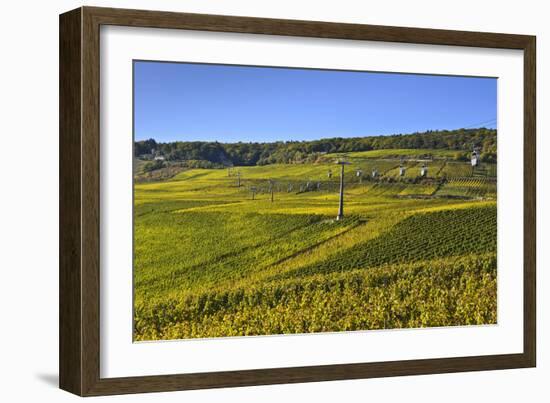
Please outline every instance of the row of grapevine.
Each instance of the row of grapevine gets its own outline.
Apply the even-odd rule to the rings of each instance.
[[[316,214],[266,214],[189,211],[177,212],[160,209],[156,212],[144,213],[148,210],[146,205],[139,209],[141,215],[136,215],[134,269],[136,293],[136,299],[155,298],[169,292],[178,292],[182,289],[206,288],[241,278],[262,267],[266,267],[335,235],[357,224],[357,219],[351,216],[345,221],[326,220],[324,216]],[[184,207],[175,202],[172,207]]]
[[[492,253],[481,255],[471,255],[460,258],[400,265],[387,266],[376,269],[311,277],[307,279],[293,279],[260,284],[218,292],[206,292],[181,298],[166,299],[160,302],[138,301],[135,306],[134,317],[134,333],[137,340],[145,340],[319,332],[484,324],[496,323],[496,256]]]
[[[485,198],[496,198],[497,188],[497,184],[495,180],[483,178],[473,178],[467,177],[465,178],[458,178],[449,180],[440,188],[436,194],[437,196],[446,197],[462,197]]]
[[[448,256],[456,256],[474,253],[482,253],[496,250],[496,206],[448,210],[415,214],[405,219],[396,225],[390,230],[376,238],[339,252],[323,262],[284,273],[285,277],[307,276],[313,274],[345,271],[379,266],[385,264],[426,260]]]

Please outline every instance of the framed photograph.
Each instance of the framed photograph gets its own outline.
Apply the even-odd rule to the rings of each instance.
[[[535,287],[535,149],[535,36],[84,7],[60,15],[60,388],[83,396],[534,367],[536,362]]]

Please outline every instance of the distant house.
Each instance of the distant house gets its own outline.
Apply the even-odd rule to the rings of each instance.
[[[474,167],[478,166],[479,164],[479,155],[478,151],[474,149],[471,156],[471,166]]]
[[[154,158],[155,161],[164,161],[165,159],[166,158],[162,155],[156,155]]]
[[[428,169],[426,165],[424,163],[423,166],[421,168],[420,172],[420,176],[424,177],[427,176],[428,172]]]
[[[138,155],[138,159],[145,160],[153,160],[155,158],[155,154],[149,153],[147,154],[142,154]]]

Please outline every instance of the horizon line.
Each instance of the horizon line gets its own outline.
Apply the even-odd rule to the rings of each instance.
[[[178,142],[183,143],[208,143],[231,144],[236,144],[240,143],[253,144],[292,143],[300,143],[336,139],[359,139],[368,138],[385,137],[406,136],[426,134],[432,132],[448,132],[464,130],[467,131],[483,130],[488,130],[497,132],[497,128],[493,128],[483,126],[479,127],[448,129],[430,129],[423,131],[418,131],[406,133],[381,134],[375,135],[356,136],[342,137],[343,136],[326,137],[310,140],[276,140],[267,142],[263,141],[239,141],[227,142],[216,140],[180,140],[162,141],[156,140],[153,136],[145,139],[136,140],[134,135],[134,142],[154,140],[157,144],[165,144]]]

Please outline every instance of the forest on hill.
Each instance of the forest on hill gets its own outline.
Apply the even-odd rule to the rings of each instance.
[[[335,137],[309,141],[295,141],[262,143],[256,142],[248,142],[228,143],[193,141],[158,142],[152,139],[135,142],[134,153],[135,157],[146,159],[161,154],[167,161],[193,161],[202,163],[203,167],[224,166],[249,166],[282,163],[297,163],[314,162],[327,153],[338,153],[390,149],[437,149],[456,150],[453,159],[458,160],[467,160],[473,147],[478,148],[481,152],[481,160],[488,162],[496,162],[497,142],[497,133],[495,129],[482,128],[468,129],[428,131],[418,133],[346,138]]]

